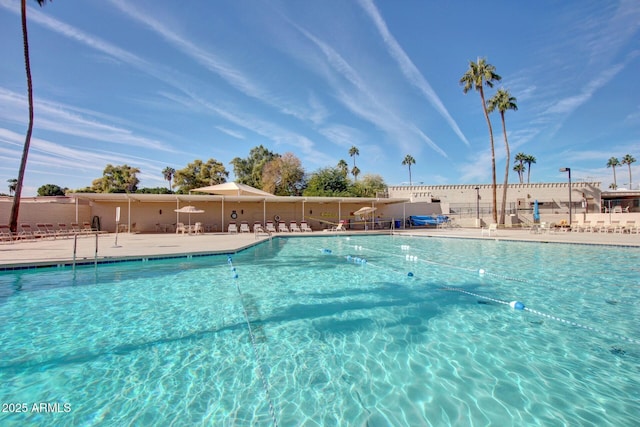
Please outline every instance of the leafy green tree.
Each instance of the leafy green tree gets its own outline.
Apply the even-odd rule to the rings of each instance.
[[[360,197],[378,197],[380,193],[385,193],[387,189],[387,185],[385,184],[384,179],[380,175],[376,174],[365,174],[362,178],[362,180],[353,184],[350,189],[351,196]]]
[[[469,68],[459,81],[463,86],[463,92],[466,94],[469,90],[474,89],[479,92],[486,121],[489,129],[492,164],[492,194],[493,198],[492,203],[493,219],[497,224],[497,189],[496,176],[495,153],[494,141],[491,123],[488,113],[484,93],[484,86],[493,87],[494,82],[501,80],[501,77],[495,73],[495,67],[487,63],[485,58],[478,58],[477,62],[469,61]]]
[[[517,171],[519,175],[520,183],[521,184],[523,184],[524,178],[524,172],[526,169],[525,165],[524,167],[524,162],[528,156],[524,153],[520,152],[515,157],[515,161],[518,162],[518,168],[514,167],[514,171]]]
[[[17,224],[19,213],[20,202],[23,184],[30,144],[33,127],[34,112],[33,91],[32,77],[31,73],[26,12],[26,0],[21,0],[21,18],[23,38],[23,46],[27,84],[28,110],[28,124],[20,167],[15,189],[9,224],[10,230],[15,233],[17,230]],[[36,0],[39,5],[43,6],[46,0]]]
[[[637,161],[636,160],[631,154],[626,154],[623,158],[621,162],[621,164],[625,164],[628,166],[629,176],[629,189],[632,190],[633,188],[632,183],[631,164]]]
[[[95,192],[102,193],[131,193],[136,192],[139,181],[136,174],[140,173],[140,169],[129,166],[125,164],[120,166],[114,166],[108,163],[103,172],[103,176],[97,179],[92,182],[92,187]]]
[[[51,184],[45,184],[37,189],[37,192],[38,196],[64,196],[65,194],[65,189],[62,188],[57,185]]]
[[[270,161],[279,156],[279,155],[267,149],[262,145],[251,149],[248,158],[244,159],[237,157],[231,160],[230,165],[232,163],[236,182],[248,185],[259,189],[263,189],[262,179],[264,166]]]
[[[189,163],[185,168],[176,171],[174,175],[174,186],[178,187],[177,193],[184,194],[188,193],[192,189],[218,184],[225,183],[229,173],[225,168],[223,164],[214,159],[209,159],[205,164],[202,160],[196,159],[193,163]]]
[[[532,164],[536,164],[536,158],[532,155],[527,155],[524,161],[527,165],[527,182],[529,185],[530,181],[530,176],[531,166]]]
[[[409,176],[410,180],[409,181],[410,185],[412,185],[411,166],[411,165],[416,163],[414,158],[410,155],[406,155],[403,161],[402,160],[402,165],[404,165],[408,166],[409,172]]]
[[[146,188],[141,188],[136,190],[137,195],[138,194],[173,194],[173,191],[170,190],[164,187],[160,187],[148,188],[144,187]]]
[[[168,166],[163,169],[162,173],[165,180],[169,182],[169,190],[171,190],[172,186],[172,179],[176,171],[175,169]]]
[[[9,194],[12,195],[16,191],[18,180],[14,178],[12,179],[8,179],[7,181],[9,184],[8,188],[9,190]]]
[[[505,224],[505,217],[507,194],[510,160],[510,150],[507,135],[505,121],[505,112],[509,110],[517,111],[518,108],[516,103],[517,101],[515,97],[512,97],[508,90],[500,88],[493,97],[490,98],[488,102],[488,112],[491,113],[497,109],[500,113],[504,138],[505,144],[505,151],[506,153],[504,181],[499,224]]]
[[[351,172],[354,176],[354,178],[357,182],[357,177],[361,170],[357,168],[356,163],[356,156],[360,155],[358,147],[352,146],[349,150],[349,154],[352,158],[353,156],[354,165]]]
[[[349,183],[346,177],[338,167],[326,167],[318,170],[311,174],[307,180],[307,186],[303,193],[304,196],[322,196],[326,197],[331,196],[348,196]]]
[[[615,167],[620,166],[620,161],[615,157],[611,157],[607,162],[606,166],[609,168],[611,167],[613,170],[613,176],[614,180],[612,188],[610,185],[610,188],[616,189],[617,187],[616,171]]]
[[[301,195],[305,185],[304,177],[305,175],[300,161],[294,154],[289,152],[268,162],[264,167],[262,180],[263,186],[263,190],[279,196],[294,196]]]

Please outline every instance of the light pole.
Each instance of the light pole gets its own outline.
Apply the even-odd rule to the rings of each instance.
[[[476,193],[476,211],[477,215],[476,218],[477,219],[476,223],[478,227],[480,227],[480,223],[479,206],[479,187],[475,187]]]
[[[572,222],[571,205],[572,205],[571,196],[572,191],[571,184],[571,169],[566,167],[558,169],[561,172],[568,172],[569,193],[569,224],[570,226]]]

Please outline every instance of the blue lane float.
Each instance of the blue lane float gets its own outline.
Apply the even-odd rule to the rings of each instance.
[[[509,304],[510,307],[515,310],[523,310],[525,309],[525,305],[522,302],[518,301],[511,301]]]
[[[359,257],[352,257],[351,255],[347,255],[345,258],[347,261],[348,262],[356,264],[363,265],[367,263],[367,260],[363,258]]]

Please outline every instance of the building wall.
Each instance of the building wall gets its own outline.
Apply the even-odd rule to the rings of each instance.
[[[18,225],[23,224],[29,224],[33,228],[39,223],[50,223],[56,225],[61,222],[67,225],[73,222],[77,222],[81,224],[84,222],[92,222],[91,209],[89,205],[85,203],[79,203],[76,209],[76,202],[74,198],[66,197],[31,197],[21,199],[18,221]],[[0,223],[5,224],[9,224],[13,199],[12,197],[0,197]]]

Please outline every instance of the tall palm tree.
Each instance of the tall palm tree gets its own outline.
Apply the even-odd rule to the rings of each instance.
[[[500,88],[493,97],[488,100],[488,112],[491,113],[497,109],[500,113],[505,144],[506,161],[501,209],[499,224],[504,224],[505,220],[505,216],[507,193],[508,182],[510,162],[510,152],[507,135],[505,121],[505,112],[509,110],[517,111],[517,99],[510,94],[508,90]]]
[[[172,188],[171,183],[173,177],[176,171],[175,169],[168,166],[161,170],[165,180],[169,181],[169,191]]]
[[[626,154],[623,158],[620,164],[624,164],[628,165],[629,177],[629,189],[632,190],[633,188],[632,184],[631,165],[632,163],[636,162],[636,160],[632,155],[628,154]]]
[[[616,157],[612,157],[607,161],[606,165],[608,169],[610,166],[613,170],[613,176],[614,178],[613,187],[610,188],[616,189],[617,187],[616,171],[615,168],[620,165],[620,161]]]
[[[28,108],[29,112],[28,124],[21,162],[14,195],[9,225],[12,232],[16,232],[17,228],[17,222],[19,213],[20,201],[27,161],[33,127],[34,108],[33,103],[33,92],[29,53],[28,37],[26,13],[26,0],[21,0],[21,15],[25,63],[27,82]],[[41,7],[47,0],[36,0]]]
[[[411,169],[411,165],[416,163],[414,158],[410,155],[406,155],[403,161],[402,160],[402,165],[407,165],[409,170],[409,176],[410,180],[409,182],[411,186],[412,184]]]
[[[337,167],[340,171],[345,177],[348,175],[348,166],[347,162],[343,159],[342,159],[338,162]]]
[[[349,154],[352,158],[353,157],[354,162],[354,166],[352,170],[352,173],[353,174],[356,181],[357,181],[357,176],[360,171],[356,166],[355,156],[358,156],[359,154],[359,150],[357,147],[353,146],[349,149]],[[353,171],[356,170],[357,170],[358,173],[354,173]]]
[[[487,109],[484,93],[484,86],[493,87],[494,82],[501,80],[501,77],[495,73],[495,67],[487,63],[485,58],[478,58],[477,62],[469,61],[469,68],[461,78],[459,83],[463,85],[463,92],[466,94],[469,90],[474,89],[478,91],[480,95],[483,110],[489,131],[492,161],[492,192],[493,198],[492,203],[493,219],[497,224],[497,187],[496,180],[495,149],[492,128]]]
[[[523,174],[526,168],[522,163],[517,163],[513,168],[514,171],[518,173],[520,184],[523,184]]]
[[[530,178],[531,164],[535,164],[536,163],[536,159],[534,156],[530,155],[526,155],[526,157],[524,161],[527,165],[527,181],[528,185],[530,182]]]

